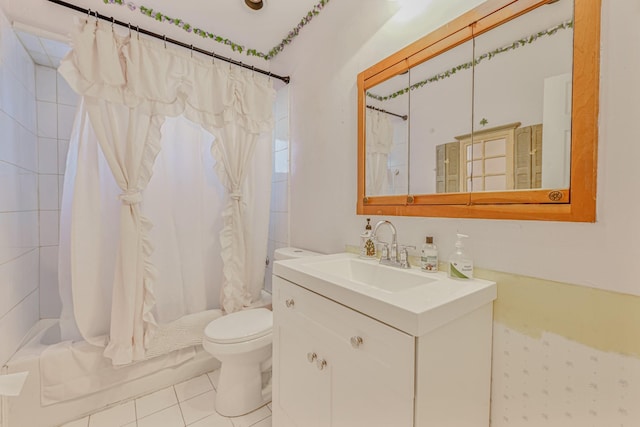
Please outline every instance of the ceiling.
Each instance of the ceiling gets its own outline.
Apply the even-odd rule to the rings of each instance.
[[[179,19],[191,26],[225,38],[246,49],[253,49],[266,54],[283,40],[321,0],[264,0],[264,8],[256,11],[246,6],[244,0],[124,0],[122,5],[101,0],[64,0],[82,8],[91,10],[127,23],[176,39],[225,56],[233,56],[234,52],[229,47],[197,35],[169,22],[160,22],[142,13],[140,6],[153,8],[154,14],[158,12],[166,16]],[[73,25],[73,16],[82,17],[82,14],[44,0],[1,0],[0,5],[13,21],[17,31],[43,36],[48,39],[50,35],[64,36],[68,34]],[[47,43],[28,36],[21,39],[29,51],[35,54],[34,59],[46,61],[42,55],[47,54]],[[333,7],[346,0],[332,0],[324,8]],[[319,17],[325,14],[323,9],[311,19],[320,21]],[[263,63],[264,59],[256,58]],[[54,57],[60,52],[56,51]]]
[[[320,0],[264,0],[264,7],[256,11],[246,6],[244,0],[64,0],[79,7],[90,10],[145,29],[223,56],[283,75],[290,73],[300,59],[301,52],[305,52],[305,40],[312,46],[319,43],[341,43],[356,44],[366,42],[370,36],[385,27],[380,33],[382,40],[391,32],[403,32],[411,40],[418,38],[430,28],[434,28],[467,8],[471,8],[484,0],[325,0],[325,7],[319,8]],[[0,0],[0,7],[13,24],[16,32],[36,63],[56,67],[67,49],[66,43],[77,19],[87,19],[86,15],[46,0]],[[287,44],[276,57],[276,61],[266,61],[262,58],[245,54],[249,48],[265,54],[277,46],[296,28],[300,34],[290,38],[292,47]],[[190,32],[170,22],[163,22],[141,13],[141,8],[146,6],[163,15],[180,20],[193,28]],[[233,51],[229,46],[195,34],[194,27],[227,39],[243,48],[243,53]],[[314,8],[317,13],[305,25],[300,25]],[[340,50],[327,50],[335,61]],[[124,34],[128,28],[116,26],[117,30]],[[410,20],[420,25],[407,25]]]
[[[70,45],[61,38],[54,35],[45,34],[35,35],[31,28],[19,24],[14,26],[15,33],[35,63],[41,65],[56,68],[60,65],[60,61],[67,53],[70,49]]]

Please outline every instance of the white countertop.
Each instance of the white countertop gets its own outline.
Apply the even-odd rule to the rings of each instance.
[[[391,291],[371,286],[348,277],[345,272],[339,272],[325,267],[338,260],[351,259],[374,266],[379,264],[377,260],[360,260],[357,255],[349,253],[332,254],[279,261],[274,262],[273,273],[274,275],[321,295],[414,336],[421,336],[496,299],[497,289],[495,282],[478,279],[461,280],[448,278],[446,272],[426,273],[415,267],[408,269],[380,265],[378,271],[392,277],[398,276],[400,281],[409,278],[413,281],[422,281],[416,275],[424,278],[424,284],[397,291]]]

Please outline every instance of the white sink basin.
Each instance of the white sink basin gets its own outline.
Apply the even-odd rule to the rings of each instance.
[[[280,261],[274,263],[273,275],[296,284],[376,319],[414,336],[420,336],[479,308],[494,300],[497,296],[496,283],[478,279],[466,280],[449,279],[444,272],[430,273],[421,272],[419,268],[403,269],[379,264],[376,260],[361,260],[356,254],[341,253]]]
[[[433,282],[437,279],[427,277],[423,274],[417,274],[411,269],[402,269],[395,267],[386,266],[355,258],[341,258],[330,260],[312,263],[308,266],[325,273],[338,276],[356,283],[375,288],[388,292],[395,292],[404,291],[415,287],[425,285]]]

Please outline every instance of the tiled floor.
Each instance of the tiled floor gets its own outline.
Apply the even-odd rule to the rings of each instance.
[[[136,399],[109,408],[78,420],[65,424],[61,427],[212,427],[272,427],[270,404],[244,416],[229,418],[219,415],[215,410],[215,399],[217,382],[219,371],[214,371]]]

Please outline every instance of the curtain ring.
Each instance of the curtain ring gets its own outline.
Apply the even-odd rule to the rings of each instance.
[[[255,76],[255,72],[253,64],[251,67],[252,73],[252,77]]]
[[[90,16],[91,18],[91,9],[87,9],[87,24],[89,21]]]
[[[191,43],[190,48],[191,59],[192,57],[193,59],[193,46]]]
[[[130,21],[128,24],[129,38],[131,38],[131,26]]]
[[[212,64],[215,64],[215,52],[213,51],[211,52],[212,60]]]
[[[166,35],[163,35],[164,46],[165,50],[167,48],[166,39]]]
[[[111,25],[112,33],[114,32],[114,27],[115,19],[112,15],[112,21]]]
[[[270,81],[271,79],[271,75],[272,75],[270,71],[268,71],[268,77]]]
[[[139,36],[140,32],[139,27],[140,26],[136,25],[137,38],[139,41]]]
[[[98,24],[98,20],[99,16],[98,17],[98,12],[96,9],[95,14],[95,21],[96,25]]]

